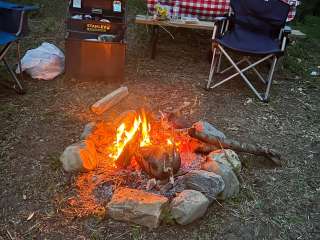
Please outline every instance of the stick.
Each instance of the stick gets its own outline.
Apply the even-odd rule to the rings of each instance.
[[[14,240],[14,239],[9,231],[10,230],[6,230],[8,235],[10,239],[10,240]]]
[[[199,146],[195,149],[195,153],[208,154],[213,151],[220,149],[219,147],[211,144],[204,144],[206,143],[203,144]]]
[[[222,146],[225,148],[234,150],[240,152],[250,153],[255,155],[264,156],[266,157],[278,166],[281,166],[281,155],[276,151],[275,150],[260,146],[248,143],[240,142],[235,140],[227,139],[219,139],[213,136],[207,135],[197,131],[195,128],[190,128],[188,132],[190,136],[204,142],[208,143],[210,147],[206,146],[205,146],[203,150],[211,150],[208,148],[214,148]]]
[[[94,104],[92,105],[91,109],[95,114],[100,115],[117,104],[124,98],[129,94],[128,89],[127,87],[121,87],[107,95],[103,98],[98,101]]]

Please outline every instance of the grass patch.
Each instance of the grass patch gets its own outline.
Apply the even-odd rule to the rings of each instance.
[[[62,168],[62,164],[59,158],[60,154],[58,153],[52,153],[48,155],[48,159],[50,166],[51,169],[55,171],[56,171]]]
[[[318,16],[306,16],[305,20],[303,22],[299,22],[297,21],[293,23],[293,28],[301,31],[306,34],[308,38],[319,39],[320,39],[320,31],[318,31],[318,27],[320,26],[320,17]]]
[[[133,240],[140,240],[142,239],[141,232],[141,227],[137,225],[133,225],[131,228],[131,235]]]
[[[320,17],[311,16],[307,16],[304,22],[293,22],[293,28],[301,31],[308,36],[304,39],[293,40],[287,49],[287,54],[284,59],[284,68],[287,73],[297,75],[307,80],[310,79],[315,79],[315,77],[310,76],[311,71],[317,68],[320,64],[319,60],[320,52],[320,46],[319,42],[320,38],[320,31],[317,31],[317,29],[320,24]]]

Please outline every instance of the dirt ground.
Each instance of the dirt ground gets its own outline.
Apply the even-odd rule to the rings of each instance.
[[[124,110],[147,106],[154,111],[173,109],[187,101],[193,104],[184,113],[191,120],[205,119],[217,126],[229,136],[247,141],[260,143],[279,150],[286,159],[283,168],[273,168],[264,164],[262,159],[246,155],[240,155],[245,163],[240,177],[241,191],[237,198],[218,204],[213,204],[203,218],[188,226],[168,225],[163,224],[159,229],[152,231],[136,225],[132,225],[94,216],[83,218],[69,218],[62,213],[61,209],[72,187],[74,175],[67,174],[63,171],[59,162],[59,156],[66,146],[77,141],[84,125],[96,117],[88,109],[94,102],[119,85],[104,81],[81,81],[67,79],[63,76],[51,81],[26,80],[28,92],[24,95],[18,95],[8,89],[0,88],[0,239],[182,239],[320,239],[320,111],[319,78],[300,78],[281,68],[276,75],[270,103],[264,104],[258,101],[239,78],[213,91],[208,92],[203,89],[210,65],[206,59],[210,41],[210,34],[188,30],[173,31],[176,39],[172,40],[166,33],[161,34],[158,55],[154,61],[150,59],[149,34],[145,27],[130,25],[129,31],[125,86],[129,87],[130,95],[122,103],[107,113],[106,117],[112,117]],[[44,41],[50,41],[63,48],[64,23],[53,16],[49,23],[40,22],[40,17],[31,20],[32,31],[23,48],[33,47]],[[1,81],[4,76],[1,66]],[[31,220],[26,219],[33,213]]]

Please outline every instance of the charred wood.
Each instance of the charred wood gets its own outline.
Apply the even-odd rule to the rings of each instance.
[[[181,163],[181,159],[179,154],[174,147],[173,150],[167,146],[163,145],[164,146],[152,146],[144,147],[140,148],[140,156],[137,161],[141,168],[147,173],[151,176],[157,179],[168,179],[179,170]]]

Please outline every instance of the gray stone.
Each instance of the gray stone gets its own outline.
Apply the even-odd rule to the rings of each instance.
[[[242,166],[241,162],[238,156],[233,150],[229,149],[219,149],[221,150],[216,150],[210,153],[207,157],[207,161],[215,161],[223,164],[230,167],[235,173],[239,174]]]
[[[196,190],[204,194],[209,200],[211,202],[224,190],[225,186],[224,182],[221,176],[216,174],[215,173],[202,170],[192,170],[184,176],[183,180],[185,185],[185,188],[188,189]]]
[[[98,163],[97,160],[97,155],[95,147],[93,142],[88,140],[83,140],[83,141],[71,145],[66,148],[60,157],[60,160],[62,163],[64,170],[68,172],[79,171],[88,171],[92,170],[96,168]]]
[[[89,123],[85,125],[84,129],[80,137],[81,140],[85,140],[93,134],[93,132],[96,128],[96,123],[94,122],[89,122]]]
[[[224,190],[217,197],[218,199],[225,200],[225,199],[233,197],[239,194],[239,191],[240,185],[237,177],[230,167],[222,163],[215,161],[210,160],[202,164],[202,169],[213,172],[221,176],[224,182],[225,186]]]
[[[197,219],[202,217],[206,212],[209,205],[209,200],[200,192],[193,190],[184,190],[184,191],[180,193],[177,197],[173,199],[170,205],[171,214],[176,221],[178,223],[182,225],[187,225],[187,224],[191,223]]]
[[[225,134],[216,128],[211,124],[205,121],[199,121],[193,125],[193,127],[197,133],[197,135],[202,136],[200,135],[214,137],[220,139],[224,139],[226,138]]]
[[[145,226],[151,229],[159,226],[161,220],[162,214],[163,209],[167,206],[168,200],[167,198],[162,196],[150,193],[140,190],[125,188],[119,188],[114,194],[111,200],[107,205],[108,213],[112,218],[116,220],[132,222],[138,224]]]

